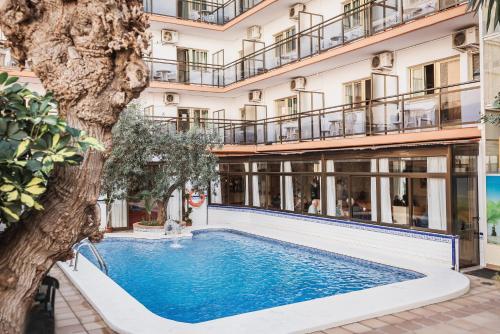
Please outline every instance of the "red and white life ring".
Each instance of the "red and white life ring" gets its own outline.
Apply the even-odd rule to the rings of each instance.
[[[206,195],[203,193],[191,191],[189,195],[189,197],[188,201],[190,206],[197,208],[203,205]]]

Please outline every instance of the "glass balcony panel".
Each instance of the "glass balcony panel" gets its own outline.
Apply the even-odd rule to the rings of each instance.
[[[437,125],[436,115],[437,109],[439,105],[439,96],[430,95],[421,97],[413,98],[404,101],[404,129],[415,129],[428,127]]]
[[[343,44],[344,41],[343,34],[342,20],[336,20],[329,22],[322,27],[321,36],[322,36],[321,43],[321,50],[327,50],[337,46]]]
[[[434,12],[438,10],[438,0],[403,0],[403,21],[409,21],[415,19],[419,17],[427,15]]]
[[[401,21],[401,8],[400,4],[401,0],[382,0],[374,2],[371,8],[371,28],[373,33],[379,32],[389,28],[400,23]]]
[[[345,135],[358,135],[366,133],[366,108],[362,107],[363,108],[358,108],[347,110],[345,112]]]

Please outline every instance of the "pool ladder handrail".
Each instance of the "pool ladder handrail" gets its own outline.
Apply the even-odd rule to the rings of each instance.
[[[107,276],[108,274],[108,267],[104,259],[95,246],[86,238],[81,241],[73,246],[73,250],[75,251],[74,264],[72,259],[69,266],[73,266],[73,271],[77,271],[78,260],[80,252],[80,249],[84,246],[88,246],[98,263],[101,271],[103,271]]]

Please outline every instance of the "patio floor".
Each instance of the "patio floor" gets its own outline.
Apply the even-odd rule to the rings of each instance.
[[[471,281],[471,290],[465,295],[457,299],[407,311],[355,323],[312,333],[317,334],[384,333],[391,334],[405,333],[426,334],[461,334],[466,333],[483,334],[500,333],[500,282],[467,275]],[[57,294],[56,301],[56,334],[85,334],[114,333],[67,278],[58,267],[54,267],[50,274],[59,280],[61,287]]]

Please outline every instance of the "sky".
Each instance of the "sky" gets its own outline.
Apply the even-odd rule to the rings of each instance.
[[[493,176],[489,175],[491,176],[487,176],[487,181],[486,179],[487,187],[487,200],[490,201],[500,201],[500,176]]]

